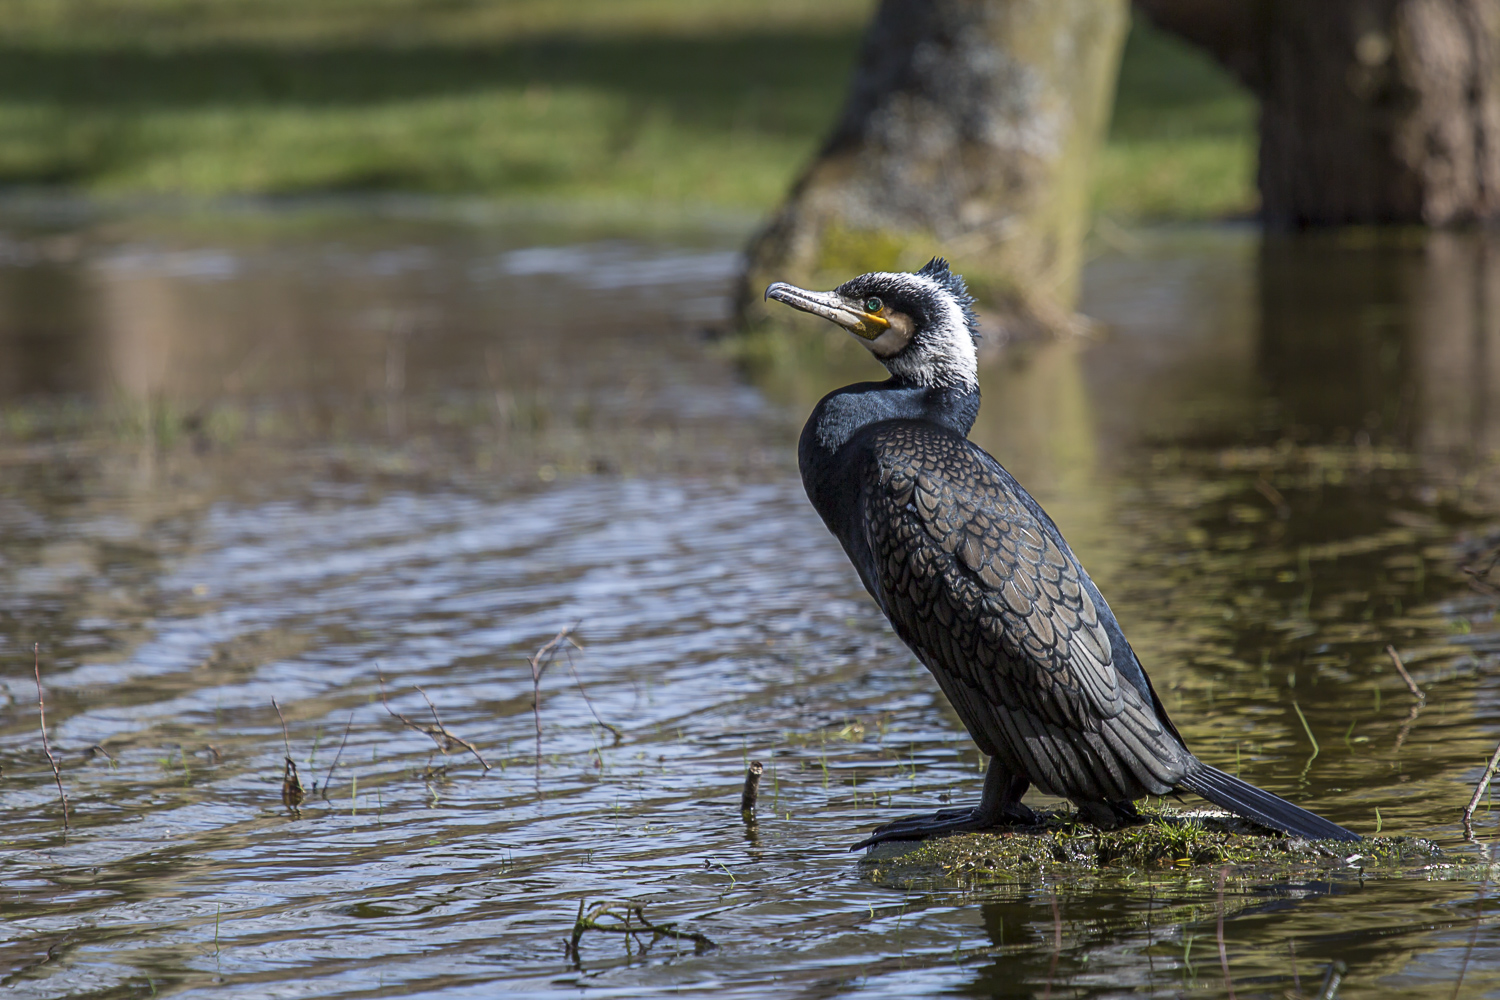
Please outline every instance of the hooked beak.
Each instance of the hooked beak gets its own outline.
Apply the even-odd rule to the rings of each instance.
[[[865,340],[874,340],[889,328],[890,322],[882,317],[865,311],[851,304],[836,293],[808,291],[783,282],[775,282],[766,289],[765,298],[780,301],[796,309],[828,319]]]

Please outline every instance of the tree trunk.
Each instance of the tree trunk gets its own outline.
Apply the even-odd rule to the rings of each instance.
[[[1107,124],[1127,17],[1126,0],[883,0],[868,31],[846,107],[826,144],[773,219],[751,244],[737,307],[741,324],[753,324],[766,315],[759,292],[773,279],[826,288],[865,271],[915,268],[934,255],[947,255],[982,302],[1009,331],[1065,324],[1075,301],[1089,209],[1088,166]]]
[[[1432,226],[1500,218],[1500,5],[1493,0],[1137,0],[1137,6],[1164,28],[1206,48],[1259,94],[1262,106],[1259,176],[1263,218],[1273,228],[1356,223],[1418,223]]]

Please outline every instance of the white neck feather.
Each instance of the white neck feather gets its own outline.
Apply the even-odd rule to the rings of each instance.
[[[945,287],[927,276],[910,273],[893,273],[879,276],[895,284],[903,284],[939,303],[939,315],[921,329],[908,347],[898,355],[880,360],[891,373],[920,386],[978,389],[978,367],[977,354],[964,310]]]

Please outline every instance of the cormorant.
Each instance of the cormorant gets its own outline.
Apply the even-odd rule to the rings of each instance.
[[[1268,828],[1312,839],[1359,840],[1357,834],[1202,762],[1188,750],[1104,599],[1046,512],[994,458],[967,439],[980,405],[973,298],[943,258],[935,258],[915,273],[869,273],[827,292],[810,292],[779,281],[766,288],[766,297],[830,320],[854,334],[891,373],[887,381],[858,383],[836,390],[819,401],[800,436],[799,467],[808,496],[895,630],[934,676],[989,763],[980,805],[887,823],[856,847],[1038,820],[1020,800],[1030,785],[1074,802],[1082,818],[1107,829],[1138,819],[1133,799],[1185,790]]]

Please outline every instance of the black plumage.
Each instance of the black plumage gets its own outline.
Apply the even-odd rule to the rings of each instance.
[[[1036,818],[1019,800],[1030,785],[1074,801],[1085,819],[1110,827],[1136,818],[1132,800],[1184,789],[1268,827],[1310,838],[1358,839],[1352,832],[1201,762],[1186,748],[1107,604],[1046,512],[994,458],[966,439],[979,407],[973,305],[960,277],[937,258],[919,272],[865,274],[826,294],[774,283],[766,295],[829,319],[858,335],[892,373],[887,382],[854,384],[829,394],[817,405],[801,436],[798,461],[809,497],[900,637],[933,674],[979,748],[991,759],[980,806],[891,823],[857,847],[891,839],[909,839]]]

